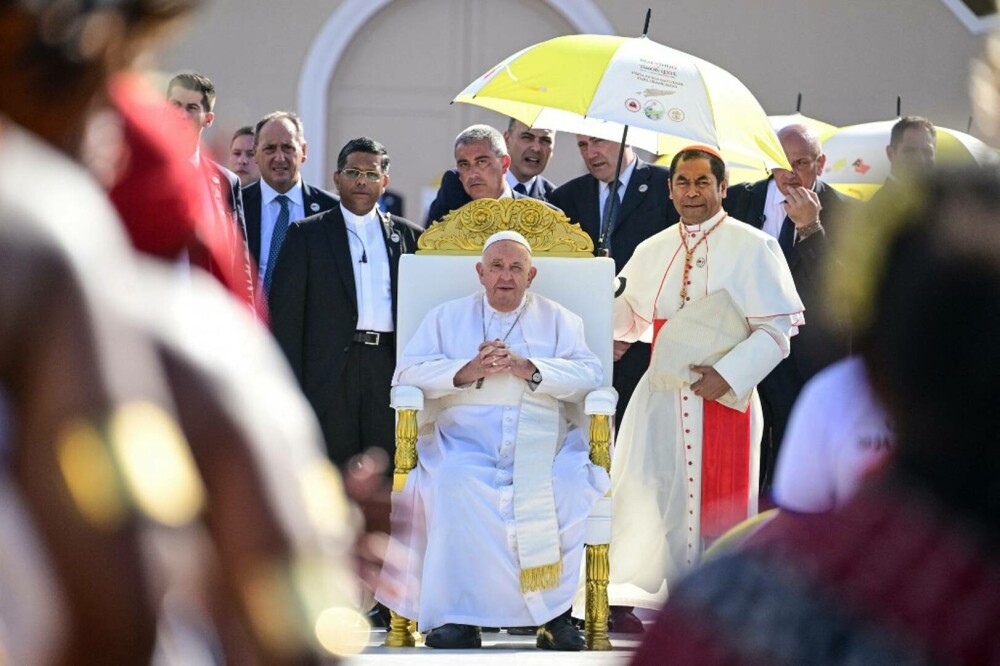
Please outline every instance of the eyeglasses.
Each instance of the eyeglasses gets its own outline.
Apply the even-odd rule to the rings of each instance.
[[[357,180],[363,176],[367,180],[370,182],[377,182],[382,178],[382,174],[377,171],[363,171],[351,168],[341,170],[342,174],[351,180]]]

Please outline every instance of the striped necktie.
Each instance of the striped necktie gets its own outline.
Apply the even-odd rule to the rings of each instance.
[[[273,199],[278,202],[281,207],[272,234],[268,257],[268,264],[264,278],[264,288],[266,294],[270,293],[274,269],[277,263],[281,247],[286,236],[290,220],[290,211],[289,206],[290,200],[286,195],[282,194]]]

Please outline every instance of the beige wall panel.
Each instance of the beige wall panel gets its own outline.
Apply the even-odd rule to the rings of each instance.
[[[484,0],[404,0],[393,3],[378,13],[352,41],[334,74],[329,95],[327,171],[333,170],[338,150],[352,137],[368,134],[383,142],[390,151],[392,188],[406,195],[406,215],[420,221],[424,188],[434,187],[442,171],[453,166],[452,140],[461,129],[475,122],[486,122],[505,130],[505,119],[496,114],[470,105],[449,105],[450,100],[472,80],[511,53],[528,45],[570,32],[570,26],[545,3],[537,1],[503,2]],[[581,162],[576,153],[568,153],[571,143],[564,141],[556,155],[563,159],[551,163],[546,175],[559,183],[581,172]],[[434,25],[433,30],[412,30],[413,25]]]
[[[803,112],[840,125],[892,117],[897,93],[903,97],[903,112],[925,114],[941,125],[964,129],[971,111],[966,90],[969,58],[979,52],[981,38],[970,33],[940,0],[878,0],[874,2],[814,0],[675,0],[655,4],[641,0],[596,0],[578,3],[582,13],[587,6],[600,8],[620,35],[639,35],[646,6],[653,4],[651,38],[713,61],[743,79],[769,113],[792,113],[797,93],[803,93]],[[451,164],[451,140],[461,128],[476,120],[502,124],[494,114],[447,103],[468,81],[519,48],[571,30],[570,24],[543,0],[396,0],[376,14],[354,37],[334,72],[330,72],[326,145],[309,145],[314,160],[328,159],[324,177],[328,184],[333,156],[347,138],[369,132],[392,150],[394,185],[401,186],[410,204],[418,199],[419,190]],[[198,68],[213,77],[220,91],[216,136],[276,108],[295,108],[305,56],[325,23],[343,3],[336,0],[214,0],[180,40],[161,55],[163,69]],[[560,137],[548,175],[558,183],[581,172],[582,166],[571,137]],[[563,7],[575,7],[574,1],[562,0]],[[411,204],[408,216],[420,217]]]

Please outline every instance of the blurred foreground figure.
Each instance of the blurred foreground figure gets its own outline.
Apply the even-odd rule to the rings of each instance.
[[[841,509],[821,517],[780,517],[761,530],[742,551],[711,562],[678,586],[633,663],[905,664],[922,663],[1000,663],[1000,559],[996,548],[1000,533],[1000,411],[996,407],[995,385],[1000,365],[1000,177],[995,171],[932,174],[901,200],[863,212],[880,224],[857,224],[840,257],[854,257],[831,286],[850,297],[865,366],[874,391],[896,423],[898,442],[893,463]]]
[[[339,477],[321,455],[319,430],[268,335],[211,280],[192,273],[190,283],[177,282],[173,266],[142,261],[131,253],[107,198],[74,159],[108,76],[131,61],[136,45],[194,3],[122,0],[77,8],[59,2],[0,3],[0,259],[5,278],[0,285],[0,389],[9,399],[0,421],[0,662],[20,664],[155,663],[317,663],[322,652],[348,653],[366,624],[355,608],[354,576],[343,566],[353,535]]]
[[[125,495],[108,460],[115,413],[129,400],[164,403],[165,394],[151,345],[121,310],[122,296],[92,268],[117,260],[116,275],[125,282],[135,281],[125,239],[120,235],[107,199],[78,167],[11,124],[0,120],[0,262],[4,276],[0,286],[0,404],[8,407],[0,417],[0,592],[0,662],[14,664],[140,663],[149,659],[155,636],[155,622],[146,567],[140,554],[139,523],[128,511]],[[46,188],[58,189],[61,197],[46,196]],[[0,25],[7,27],[6,15],[0,12]]]

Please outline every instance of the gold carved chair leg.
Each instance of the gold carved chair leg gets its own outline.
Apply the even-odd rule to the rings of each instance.
[[[608,637],[608,620],[609,616],[608,587],[610,570],[609,553],[609,544],[587,544],[586,549],[586,575],[585,638],[589,650],[604,651],[611,650],[612,646]],[[610,473],[610,416],[605,414],[592,414],[590,422],[590,458],[592,463],[600,466]]]
[[[393,492],[397,493],[401,492],[405,486],[408,475],[417,463],[416,441],[417,437],[417,426],[416,409],[400,409],[398,413],[396,432],[396,448],[394,459]],[[390,610],[391,618],[389,627],[384,645],[388,647],[415,647],[416,622],[400,615],[396,611]]]
[[[390,611],[391,618],[389,628],[384,645],[387,647],[414,647],[416,643],[414,636],[416,623],[400,615],[394,611]]]
[[[416,441],[418,432],[417,419],[417,411],[413,409],[400,409],[398,413],[396,429],[396,447],[394,459],[393,493],[403,492],[409,472],[416,467],[417,461]]]

